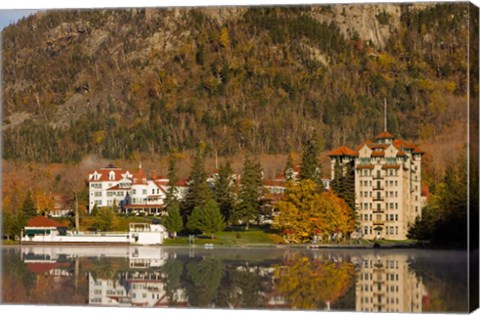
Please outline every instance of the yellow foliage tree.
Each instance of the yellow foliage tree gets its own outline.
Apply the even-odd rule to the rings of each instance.
[[[228,29],[224,27],[221,31],[219,40],[220,44],[223,48],[226,48],[230,46],[230,38],[229,34]]]
[[[310,236],[314,234],[316,230],[321,230],[325,225],[325,219],[320,207],[322,195],[317,192],[318,190],[316,183],[308,179],[296,183],[292,181],[287,183],[287,192],[284,201],[279,202],[278,206],[279,214],[274,220],[274,226],[279,229],[285,234],[289,236],[289,241],[295,242],[299,242],[308,240]]]
[[[279,214],[274,220],[274,227],[280,229],[284,235],[288,236],[288,241],[293,242],[308,242],[314,234],[330,235],[333,233],[340,233],[347,235],[354,231],[356,224],[353,211],[349,207],[344,200],[338,197],[333,192],[323,192],[319,193],[316,184],[311,180],[303,180],[296,183],[294,181],[287,183],[287,191],[284,201],[279,202],[278,206]]]

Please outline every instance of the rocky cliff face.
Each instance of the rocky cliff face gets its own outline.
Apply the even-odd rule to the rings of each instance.
[[[188,149],[205,139],[208,147],[226,155],[245,150],[256,152],[283,152],[299,147],[304,139],[314,133],[323,138],[324,147],[358,141],[374,134],[381,123],[381,105],[386,97],[393,109],[406,114],[391,117],[392,132],[411,138],[421,137],[422,130],[438,130],[423,118],[431,115],[441,124],[457,118],[447,110],[458,103],[465,88],[464,67],[460,61],[465,52],[461,39],[466,33],[465,5],[437,5],[417,6],[398,4],[351,4],[292,7],[230,7],[61,11],[42,12],[3,30],[3,124],[6,158],[51,160],[59,157],[70,161],[93,151],[106,157],[127,157],[135,152],[165,153],[173,148]],[[440,99],[449,99],[448,105],[432,106]],[[50,147],[61,147],[51,153]]]

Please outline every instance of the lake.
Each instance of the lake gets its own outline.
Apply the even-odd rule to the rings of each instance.
[[[3,246],[2,251],[2,304],[80,305],[85,306],[169,307],[257,309],[322,310],[376,312],[468,312],[468,294],[467,251],[445,251],[406,249],[365,250],[282,248],[223,248],[110,247]]]

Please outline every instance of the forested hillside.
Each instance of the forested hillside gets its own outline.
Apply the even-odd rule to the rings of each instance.
[[[383,130],[383,103],[385,98],[389,105],[388,130],[397,136],[414,141],[433,142],[460,129],[465,125],[467,95],[468,3],[442,3],[420,5],[403,4],[302,6],[296,7],[262,7],[171,9],[67,10],[40,12],[2,31],[3,92],[3,158],[39,162],[76,162],[91,154],[108,159],[127,159],[138,152],[163,155],[174,149],[181,151],[192,150],[202,139],[207,145],[207,154],[226,156],[247,152],[273,154],[299,151],[306,138],[316,136],[323,150],[344,144],[353,146]]]

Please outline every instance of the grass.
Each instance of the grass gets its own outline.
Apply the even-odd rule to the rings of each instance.
[[[282,244],[284,243],[282,237],[268,230],[255,229],[251,229],[247,231],[225,231],[214,233],[214,240],[208,235],[196,235],[194,244],[199,245],[207,244],[212,244],[226,246],[253,245],[272,245],[281,243]],[[164,245],[189,245],[188,236],[181,236],[174,239],[169,239],[165,240]]]
[[[19,243],[19,241],[11,240],[7,240],[3,239],[2,241],[2,245],[18,245]]]

